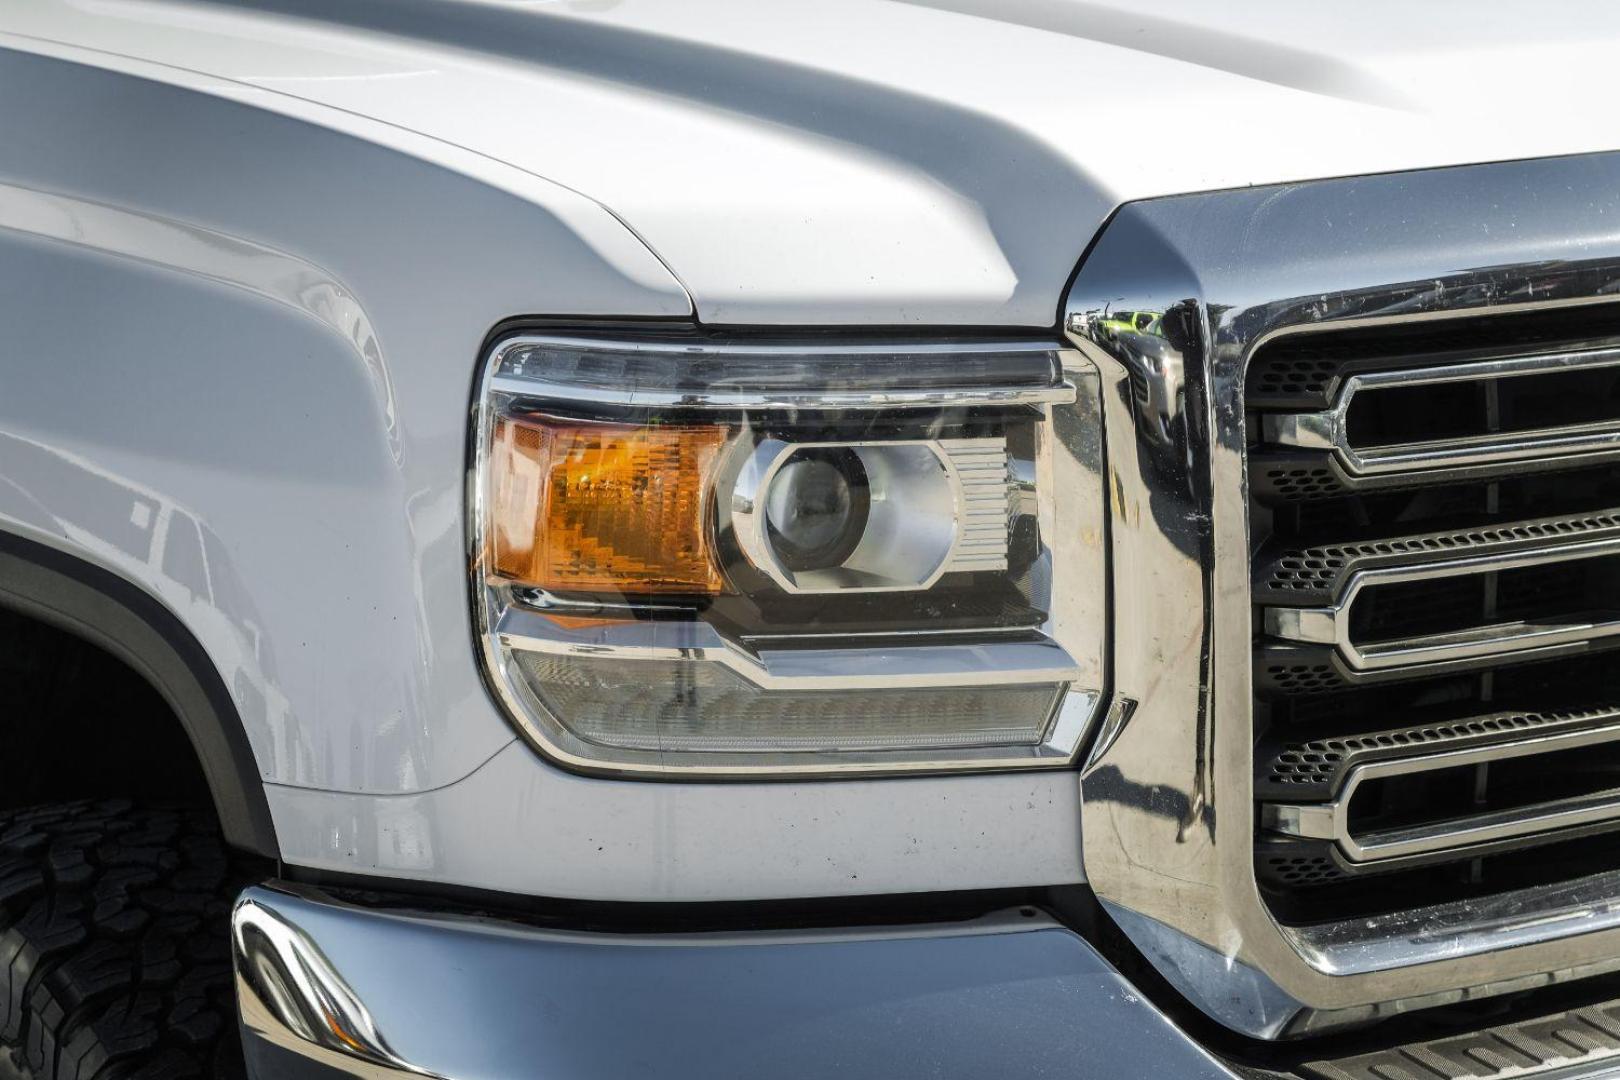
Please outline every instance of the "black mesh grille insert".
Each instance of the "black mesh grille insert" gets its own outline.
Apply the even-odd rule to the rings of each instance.
[[[1353,565],[1379,565],[1402,560],[1469,554],[1487,549],[1526,545],[1542,541],[1598,535],[1610,531],[1620,533],[1620,511],[1615,511],[1422,535],[1322,545],[1307,548],[1289,547],[1261,552],[1254,586],[1257,600],[1293,604],[1323,600],[1334,591],[1347,568]]]

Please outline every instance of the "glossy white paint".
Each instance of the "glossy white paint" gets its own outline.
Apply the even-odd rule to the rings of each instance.
[[[468,618],[461,505],[467,411],[482,336],[513,311],[680,315],[690,310],[678,285],[612,218],[571,193],[475,159],[391,132],[316,107],[290,117],[240,105],[188,77],[184,88],[84,67],[60,56],[0,55],[0,98],[30,106],[0,114],[0,525],[113,569],[163,600],[201,640],[230,686],[266,780],[285,856],[310,865],[544,894],[627,899],[813,895],[1051,882],[1078,878],[1077,801],[1072,774],[843,785],[645,785],[582,779],[548,767],[521,743],[489,700],[476,671]]]
[[[242,98],[273,109],[286,97],[322,103],[432,137],[588,194],[630,225],[692,291],[700,316],[711,322],[1052,324],[1065,278],[1098,224],[1119,202],[1170,193],[1466,162],[1611,149],[1620,137],[1620,120],[1598,106],[1615,96],[1620,9],[1597,0],[1491,3],[1367,0],[1354,8],[1255,0],[1236,7],[1189,0],[1142,0],[1120,5],[1079,0],[631,0],[536,3],[441,0],[262,0],[254,6],[140,0],[5,0],[0,25],[13,34],[105,51],[99,62],[119,67],[130,56],[231,81]]]
[[[108,566],[158,596],[191,627],[225,675],[249,731],[288,858],[313,865],[573,897],[716,899],[1048,883],[1079,878],[1079,832],[1072,774],[787,785],[645,785],[578,778],[546,766],[514,738],[477,677],[468,623],[461,501],[468,399],[480,342],[510,315],[697,316],[711,323],[1051,326],[1068,273],[1099,225],[1119,202],[1185,190],[1615,147],[1620,120],[1578,104],[1612,97],[1620,10],[1601,3],[1364,3],[1354,15],[1273,0],[1246,5],[1242,20],[1192,0],[1140,2],[1127,11],[1078,0],[467,2],[452,0],[268,0],[258,7],[157,0],[0,0],[0,525]]]
[[[518,172],[475,177],[351,132],[244,106],[224,98],[39,56],[0,52],[0,139],[0,514],[12,528],[108,566],[164,600],[194,631],[230,685],[266,780],[353,791],[402,792],[440,786],[464,776],[514,737],[488,700],[472,659],[461,504],[472,377],[482,339],[502,317],[535,309],[594,314],[686,315],[690,308],[680,287],[616,221],[584,198]]]
[[[277,786],[267,789],[284,858],[298,865],[536,894],[588,899],[679,901],[832,896],[1081,882],[1080,845],[1067,823],[1079,821],[1078,781],[1070,772],[853,782],[695,785],[590,779],[541,767],[527,745],[514,743],[470,776],[446,788],[408,796],[368,797]]]

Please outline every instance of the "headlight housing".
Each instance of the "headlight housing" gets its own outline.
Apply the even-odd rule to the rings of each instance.
[[[776,341],[760,338],[577,333],[509,337],[492,348],[480,380],[470,501],[473,594],[486,669],[495,691],[522,730],[549,756],[572,767],[623,774],[724,777],[993,769],[1063,765],[1070,761],[1101,700],[1107,602],[1098,376],[1080,354],[1045,341]]]

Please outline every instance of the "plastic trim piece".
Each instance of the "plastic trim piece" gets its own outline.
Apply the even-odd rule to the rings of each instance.
[[[1546,1080],[1593,1080],[1620,1075],[1620,1002],[1613,1001],[1526,1020],[1510,1022],[1468,1033],[1438,1037],[1338,1059],[1307,1062],[1300,1071],[1313,1080],[1386,1080],[1390,1077],[1419,1076],[1445,1077],[1449,1080],[1516,1080],[1538,1076]]]
[[[178,619],[153,597],[111,572],[41,544],[0,531],[0,606],[48,623],[111,653],[146,679],[173,709],[195,750],[226,839],[233,846],[271,859],[280,856],[265,790],[244,729],[224,683],[203,648]]]

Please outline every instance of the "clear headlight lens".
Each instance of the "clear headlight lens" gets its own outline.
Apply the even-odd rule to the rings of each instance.
[[[1095,372],[1077,354],[1047,342],[778,344],[752,339],[579,336],[509,338],[492,351],[481,384],[471,502],[474,591],[490,680],[516,721],[549,756],[578,767],[638,774],[750,775],[1003,768],[1066,764],[1100,700],[1106,609],[1100,419]]]

